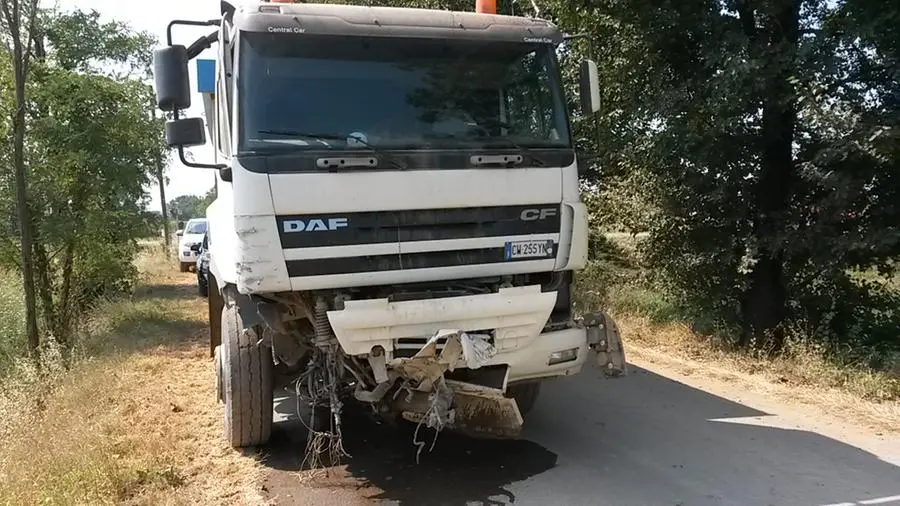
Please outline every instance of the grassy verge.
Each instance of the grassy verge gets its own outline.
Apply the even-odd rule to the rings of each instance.
[[[713,323],[687,318],[684,310],[663,295],[639,281],[639,272],[632,259],[622,260],[634,253],[634,239],[624,236],[614,238],[614,251],[606,251],[581,275],[575,303],[584,307],[608,307],[619,324],[628,349],[636,354],[695,362],[717,372],[730,371],[797,391],[806,390],[824,404],[839,405],[855,404],[866,416],[883,421],[880,426],[900,430],[900,368],[877,370],[844,361],[826,348],[797,334],[792,335],[783,354],[773,358],[755,352],[736,349],[733,345],[733,334],[726,329],[717,328]]]
[[[156,248],[149,248],[139,261],[143,279],[133,298],[110,301],[99,307],[88,324],[75,366],[66,371],[51,359],[42,371],[35,371],[28,363],[18,362],[0,386],[0,504],[245,504],[255,502],[256,463],[231,450],[221,436],[220,410],[216,402],[214,376],[207,346],[205,302],[195,296],[193,275],[179,273],[177,266]]]

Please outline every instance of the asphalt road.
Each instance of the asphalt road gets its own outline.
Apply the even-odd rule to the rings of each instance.
[[[635,367],[627,378],[602,380],[596,370],[586,370],[581,376],[545,384],[537,405],[528,420],[524,441],[476,441],[445,432],[439,436],[435,449],[416,464],[411,430],[384,428],[364,419],[348,418],[344,444],[351,455],[343,481],[317,490],[315,499],[293,471],[299,470],[305,434],[293,416],[294,401],[286,396],[277,400],[277,427],[266,462],[272,467],[266,489],[275,504],[326,504],[329,497],[334,504],[461,505],[582,505],[613,506],[675,505],[692,506],[746,505],[751,506],[900,505],[900,443],[897,438],[863,435],[850,428],[831,427],[831,438],[812,428],[816,424],[802,409],[788,407],[767,413]],[[355,489],[357,482],[369,483],[369,489]]]

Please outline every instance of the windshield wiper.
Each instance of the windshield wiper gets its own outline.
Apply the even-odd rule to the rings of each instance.
[[[403,170],[409,169],[405,163],[401,163],[397,158],[382,151],[371,144],[363,140],[357,136],[345,135],[341,135],[334,133],[322,133],[306,132],[287,130],[259,130],[258,133],[318,140],[321,143],[328,145],[322,141],[328,140],[345,141],[351,138],[374,153],[383,157],[392,165],[396,168]]]

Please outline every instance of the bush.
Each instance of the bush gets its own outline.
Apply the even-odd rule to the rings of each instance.
[[[14,358],[20,356],[25,347],[24,304],[20,278],[15,274],[7,272],[0,272],[0,378],[5,375],[11,366]]]

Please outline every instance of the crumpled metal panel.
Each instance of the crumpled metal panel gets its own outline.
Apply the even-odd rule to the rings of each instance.
[[[350,355],[366,355],[376,346],[382,346],[392,356],[394,340],[402,338],[415,338],[432,334],[436,328],[451,328],[469,331],[484,329],[496,329],[495,344],[500,352],[522,346],[526,340],[537,338],[556,302],[557,292],[542,292],[539,285],[500,289],[498,293],[483,295],[397,302],[392,303],[385,299],[347,301],[342,310],[328,311],[328,317],[335,334],[344,352]]]
[[[489,435],[497,437],[517,437],[521,431],[523,420],[515,400],[506,397],[501,390],[463,382],[444,379],[444,373],[459,367],[477,369],[488,363],[497,353],[488,336],[468,334],[459,330],[440,330],[433,335],[426,344],[414,357],[395,359],[391,364],[393,370],[410,386],[408,398],[401,409],[403,418],[440,430],[446,427],[476,435]],[[446,343],[441,351],[437,352],[437,343],[446,338]],[[417,393],[419,402],[414,402]]]

